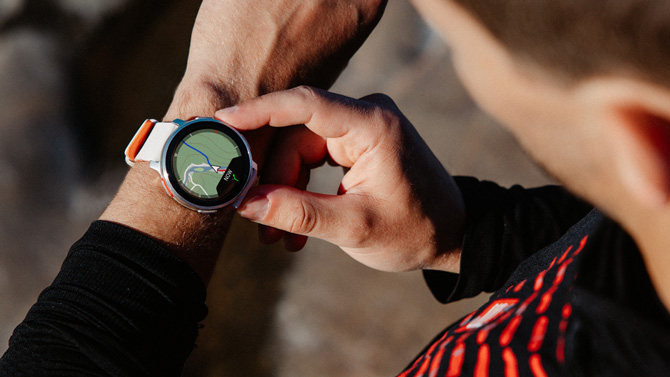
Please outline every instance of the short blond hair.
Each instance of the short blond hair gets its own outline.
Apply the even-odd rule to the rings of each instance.
[[[572,82],[595,74],[623,74],[632,75],[659,84],[670,86],[670,0],[454,0],[479,20],[494,36],[516,56],[529,61]]]

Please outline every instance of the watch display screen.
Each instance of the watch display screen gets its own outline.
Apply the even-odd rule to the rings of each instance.
[[[198,205],[207,206],[214,206],[232,200],[243,190],[247,183],[251,168],[251,163],[247,145],[236,132],[224,125],[213,121],[205,121],[188,126],[177,133],[168,147],[168,158],[172,161],[169,165],[170,175],[170,180],[177,193]]]

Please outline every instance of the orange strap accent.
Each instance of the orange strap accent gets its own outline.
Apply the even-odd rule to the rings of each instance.
[[[174,196],[170,190],[167,184],[164,179],[161,178],[162,183],[164,187],[164,188],[169,195],[170,197],[174,197]]]
[[[147,119],[142,125],[137,132],[127,147],[125,153],[126,157],[131,161],[134,162],[137,155],[144,144],[156,123],[153,119]]]

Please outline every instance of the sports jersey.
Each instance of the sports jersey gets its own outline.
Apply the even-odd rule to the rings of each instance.
[[[460,178],[459,184],[465,194],[469,217],[460,276],[426,271],[426,280],[439,300],[446,302],[473,295],[486,290],[494,291],[487,303],[448,328],[433,341],[401,376],[661,376],[670,374],[670,317],[655,292],[635,243],[621,228],[595,209],[554,241],[558,233],[587,207],[556,186],[529,191],[516,186],[507,191],[492,183]],[[543,243],[548,244],[524,259],[525,254]],[[523,259],[511,272],[510,261]]]

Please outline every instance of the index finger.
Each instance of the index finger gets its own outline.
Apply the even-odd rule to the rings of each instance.
[[[301,86],[289,90],[267,94],[244,102],[236,106],[218,111],[215,117],[244,131],[257,129],[264,126],[285,127],[303,124],[315,133],[326,138],[338,138],[346,135],[359,125],[369,123],[371,104],[316,88]]]

